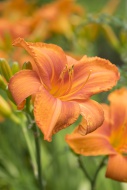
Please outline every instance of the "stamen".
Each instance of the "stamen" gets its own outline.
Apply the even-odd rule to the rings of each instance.
[[[85,82],[79,87],[80,88],[75,90],[78,91],[83,88],[88,81],[92,72],[92,70],[90,70],[87,77]]]
[[[92,70],[90,70],[87,78],[84,84],[83,83],[83,87],[88,81],[92,72]]]
[[[74,65],[72,65],[68,70],[69,80],[68,84],[68,88],[67,89],[63,95],[67,94],[71,89],[73,83],[74,71]]]
[[[69,69],[68,67],[67,63],[65,67],[63,70],[60,75],[59,80],[60,80],[59,84],[60,83],[59,85],[59,89],[56,89],[58,90],[54,93],[52,94],[55,95],[59,94],[60,97],[60,91],[62,94],[62,96],[67,93],[68,93],[71,88],[72,84],[73,76],[74,71],[73,73],[74,67],[74,65],[72,65]],[[67,88],[64,92],[62,89],[62,88],[65,83],[64,78],[67,71],[68,75],[68,81],[66,81],[67,83],[66,82]]]
[[[77,90],[78,91],[83,88],[88,81],[92,72],[92,70],[90,70],[87,77],[85,82],[77,89],[74,91],[73,92],[74,94]]]
[[[65,68],[63,70],[60,75],[59,79],[63,80],[66,72],[68,71],[68,65],[66,64]]]
[[[72,91],[70,95],[73,94],[83,88],[88,81],[92,72],[92,70],[90,70],[86,79],[84,83],[80,86],[78,87],[80,88],[76,88],[74,91]],[[61,98],[60,96],[61,99],[66,97],[67,92],[70,92],[68,91],[67,90],[66,94],[62,94]],[[71,86],[72,88],[72,84],[71,82]],[[70,87],[69,90],[71,89]],[[72,79],[71,80],[72,82]]]

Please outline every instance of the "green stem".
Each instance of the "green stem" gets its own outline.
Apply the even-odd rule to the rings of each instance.
[[[21,127],[26,141],[28,148],[29,152],[32,162],[33,169],[35,177],[36,175],[37,177],[37,166],[35,157],[33,149],[30,138],[28,134],[28,131],[26,127],[26,123],[25,125],[24,122],[21,121],[20,124]]]
[[[40,150],[39,135],[38,129],[35,123],[34,122],[33,126],[35,141],[36,155],[37,166],[38,170],[38,176],[37,174],[38,179],[38,183],[40,188],[40,190],[43,190],[44,189],[42,179],[41,163],[41,158],[40,157],[41,153]]]
[[[82,161],[82,156],[79,155],[78,157],[78,161],[79,165],[83,172],[85,176],[86,177],[87,177],[90,182],[92,180],[87,171],[85,167],[84,166],[83,162]]]
[[[28,148],[32,163],[33,171],[34,171],[34,175],[37,176],[37,167],[36,160],[33,149],[29,134],[28,135],[28,130],[26,126],[26,121],[24,116],[23,118],[23,116],[20,112],[20,117],[16,116],[13,112],[9,117],[10,119],[18,125],[21,126],[22,131],[24,135],[26,142]]]
[[[96,186],[95,188],[97,178],[98,176],[98,174],[101,169],[104,165],[104,164],[106,157],[104,157],[100,163],[100,164],[96,171],[94,175],[94,177],[91,181],[91,190],[96,190]]]
[[[78,161],[79,165],[83,172],[85,176],[86,178],[87,176],[87,178],[90,182],[91,186],[91,190],[96,190],[96,186],[95,188],[97,178],[98,176],[98,174],[100,170],[104,165],[104,160],[105,162],[106,157],[103,158],[100,164],[95,173],[93,178],[91,178],[86,169],[82,161],[82,156],[79,155],[78,157]]]
[[[26,109],[25,111],[27,119],[30,125],[33,130],[35,143],[36,155],[36,163],[37,169],[37,173],[36,177],[37,176],[39,188],[40,190],[44,190],[44,188],[42,178],[41,163],[41,152],[39,138],[39,131],[34,120],[34,116],[31,109],[30,98],[30,97],[26,99]]]

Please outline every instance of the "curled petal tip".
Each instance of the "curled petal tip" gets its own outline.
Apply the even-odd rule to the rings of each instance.
[[[19,37],[15,39],[12,44],[14,46],[19,46],[22,41],[24,41],[24,39],[20,37]]]
[[[85,136],[87,133],[87,127],[82,125],[79,125],[77,129],[76,130],[77,132],[83,136]]]
[[[50,142],[52,141],[52,138],[50,137],[44,136],[44,140]]]

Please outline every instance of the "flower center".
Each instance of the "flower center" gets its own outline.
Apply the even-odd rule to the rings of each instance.
[[[65,68],[63,70],[60,75],[58,81],[54,84],[56,85],[52,85],[52,88],[50,92],[53,96],[60,99],[64,101],[64,100],[68,99],[68,97],[74,94],[79,91],[83,88],[84,88],[84,87],[88,81],[91,75],[92,71],[93,70],[89,70],[88,75],[87,75],[85,80],[83,82],[83,80],[78,83],[79,82],[75,81],[74,74],[74,65],[69,66],[66,64]]]
[[[68,94],[68,93],[71,89],[73,83],[74,69],[74,65],[71,65],[70,67],[66,64],[65,68],[64,68],[59,77],[57,88],[55,88],[56,90],[50,93],[54,96],[57,97],[58,97],[62,96],[66,94]]]

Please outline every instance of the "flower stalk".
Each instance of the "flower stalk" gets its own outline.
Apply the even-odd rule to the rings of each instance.
[[[33,130],[34,138],[35,142],[36,156],[36,164],[33,165],[37,167],[34,167],[35,170],[34,171],[36,177],[37,177],[39,188],[39,190],[44,190],[42,177],[41,162],[41,152],[39,138],[39,131],[37,126],[36,125],[35,120],[34,122],[34,117],[32,111],[30,102],[30,98],[27,98],[26,101],[26,108],[25,112],[26,112],[27,119],[29,123],[30,128]],[[31,155],[33,159],[33,154],[31,154]],[[34,160],[35,162],[35,158],[34,156]]]
[[[91,190],[96,190],[96,183],[99,172],[101,170],[105,163],[105,159],[108,157],[104,157],[100,163],[96,171],[92,180],[91,181]]]
[[[40,146],[39,137],[39,133],[38,128],[34,122],[33,126],[34,136],[35,141],[36,155],[37,167],[38,173],[37,174],[38,182],[40,189],[41,190],[43,190],[44,189],[43,184],[42,177],[41,162],[41,155],[40,157],[41,154],[40,149],[41,151]]]
[[[31,147],[31,142],[26,126],[26,124],[25,124],[21,122],[20,121],[20,125],[22,129],[24,135],[28,148],[30,156],[32,161],[32,165],[35,177],[36,175],[37,177],[37,172],[38,174],[37,169],[36,159],[34,153],[32,145]]]
[[[98,167],[94,175],[95,176],[91,178],[84,165],[82,162],[82,157],[80,154],[78,157],[78,161],[79,165],[83,172],[85,176],[85,178],[86,176],[89,181],[91,185],[91,190],[96,190],[96,183],[99,172],[102,168],[104,165],[106,157],[103,158]]]

